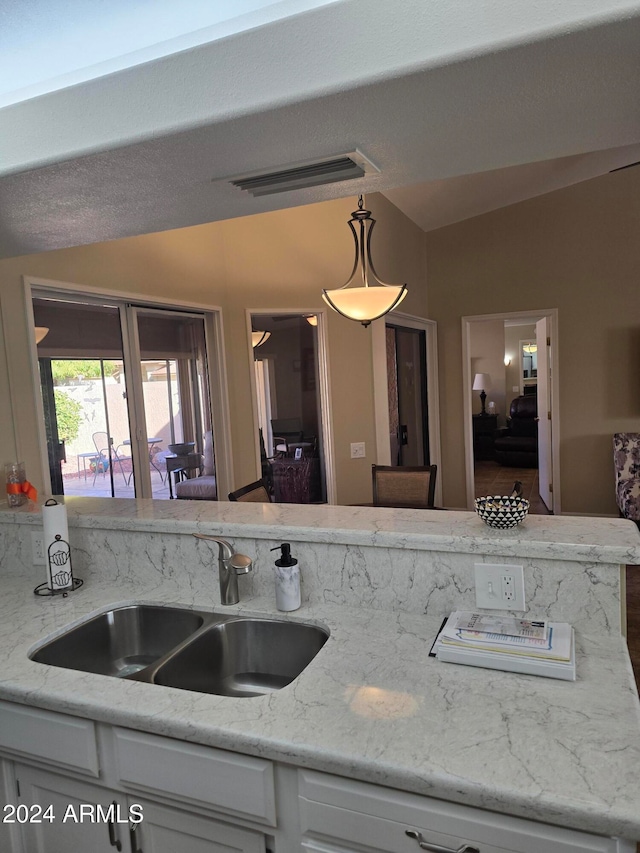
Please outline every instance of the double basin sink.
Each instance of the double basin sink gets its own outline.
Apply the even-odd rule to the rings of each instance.
[[[50,665],[206,693],[235,697],[251,697],[267,694],[285,687],[303,671],[318,653],[328,638],[328,632],[320,627],[303,623],[279,621],[274,619],[231,616],[181,608],[150,605],[133,605],[116,608],[93,617],[65,632],[30,654],[31,660]]]

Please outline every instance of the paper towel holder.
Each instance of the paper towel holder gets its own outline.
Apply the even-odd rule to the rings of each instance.
[[[48,547],[46,556],[49,579],[58,578],[68,586],[53,588],[49,586],[49,581],[45,581],[34,589],[34,594],[41,596],[48,596],[61,595],[63,598],[83,585],[83,580],[73,576],[73,572],[69,544],[60,534],[56,534],[54,540]],[[52,506],[58,503],[53,499],[49,499],[44,506]]]

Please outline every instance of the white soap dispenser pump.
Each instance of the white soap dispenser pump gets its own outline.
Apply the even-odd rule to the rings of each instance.
[[[289,543],[284,543],[270,550],[281,550],[281,557],[275,561],[275,577],[276,605],[278,610],[285,612],[297,610],[301,606],[300,572],[297,560],[291,556],[291,547]]]

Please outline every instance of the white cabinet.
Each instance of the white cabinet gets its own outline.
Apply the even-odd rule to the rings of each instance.
[[[270,826],[276,826],[275,792],[273,764],[269,761],[226,751],[120,728],[113,728],[113,748],[118,786],[130,790],[169,797],[196,808],[216,808],[225,815],[232,815]]]
[[[84,720],[0,701],[0,755],[0,790],[6,802],[21,806],[16,823],[0,825],[0,853],[186,853],[291,853],[419,853],[423,850],[516,853],[635,853],[635,844],[523,819],[291,766],[277,765],[264,759]],[[143,821],[135,822],[141,808]]]
[[[265,838],[262,833],[237,827],[214,819],[198,817],[190,813],[140,800],[143,811],[144,819],[131,834],[131,853],[265,853]]]
[[[302,837],[301,847],[309,853],[346,853],[350,851],[378,853],[419,853],[423,850],[455,851],[467,849],[467,853],[591,853],[635,853],[635,845],[571,830],[415,795],[311,771],[299,771],[299,802]]]
[[[24,849],[29,853],[69,853],[73,851],[91,851],[95,853],[114,853],[117,843],[126,838],[127,824],[117,823],[118,813],[123,814],[122,797],[120,800],[108,790],[83,780],[71,779],[43,770],[17,765],[15,770],[20,790],[20,803],[29,809],[29,819],[21,825],[24,841]],[[113,817],[108,823],[91,821],[89,808],[99,805],[106,811],[115,803]]]
[[[265,836],[259,832],[238,827],[216,819],[200,817],[191,813],[130,796],[80,780],[71,779],[46,771],[18,765],[16,771],[21,793],[20,801],[28,810],[31,820],[21,825],[25,852],[30,853],[71,853],[76,850],[97,853],[204,853],[265,853]]]
[[[17,793],[13,777],[12,768],[12,764],[8,761],[0,759],[0,804],[3,808],[2,815],[2,821],[0,824],[0,851],[12,851],[16,845],[15,838],[18,831],[18,825],[7,822],[11,819],[11,807],[17,805]]]

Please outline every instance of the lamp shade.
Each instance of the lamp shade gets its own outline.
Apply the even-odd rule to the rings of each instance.
[[[265,343],[271,335],[271,332],[267,331],[252,331],[251,335],[252,339],[252,346],[255,348]]]
[[[491,379],[489,374],[483,373],[479,373],[475,375],[473,383],[472,390],[481,391],[486,390],[491,387]]]
[[[407,294],[406,286],[399,286],[386,285],[382,286],[374,286],[354,287],[343,289],[325,290],[322,295],[325,302],[343,316],[366,324],[383,316],[399,304]]]
[[[49,327],[35,327],[35,336],[36,344],[39,344],[49,332]]]

